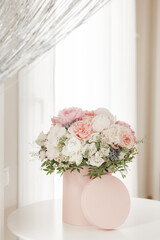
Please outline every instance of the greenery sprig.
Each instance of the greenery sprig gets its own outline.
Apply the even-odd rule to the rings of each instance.
[[[118,171],[120,172],[123,178],[125,178],[128,171],[128,163],[132,162],[132,161],[137,153],[137,149],[135,148],[133,148],[129,150],[126,148],[121,148],[121,151],[125,153],[124,159],[120,160],[109,160],[106,156],[105,161],[100,167],[98,167],[92,166],[88,164],[88,159],[84,157],[80,165],[77,166],[76,163],[70,163],[69,165],[67,161],[62,161],[58,163],[57,161],[53,159],[53,160],[44,159],[42,162],[41,168],[49,174],[51,174],[56,170],[57,173],[61,175],[63,175],[64,172],[69,171],[71,173],[75,171],[80,172],[83,168],[87,166],[88,168],[88,175],[90,179],[93,179],[97,177],[101,178],[101,176],[105,174],[110,172],[114,173]]]

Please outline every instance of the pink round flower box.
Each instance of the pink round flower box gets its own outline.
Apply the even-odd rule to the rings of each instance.
[[[87,174],[89,168],[85,167],[79,174],[77,171],[70,173],[70,171],[66,171],[63,176],[63,221],[70,224],[84,226],[94,225],[102,229],[113,229],[119,227],[126,219],[129,213],[130,207],[130,198],[127,189],[123,183],[119,179],[115,177],[110,173],[103,175],[101,179],[97,177],[96,179],[90,180]]]

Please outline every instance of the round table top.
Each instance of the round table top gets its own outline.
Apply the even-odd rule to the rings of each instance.
[[[149,240],[160,240],[160,202],[158,201],[136,198],[131,200],[131,210],[129,216],[125,222],[122,226],[115,230],[101,230],[91,226],[87,227],[75,226],[63,223],[62,220],[62,202],[59,200],[50,200],[37,203],[20,208],[13,212],[8,218],[8,227],[13,234],[25,240],[92,240],[98,240],[96,239],[105,240],[138,240],[142,239]]]

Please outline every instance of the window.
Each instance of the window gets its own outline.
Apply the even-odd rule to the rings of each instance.
[[[100,107],[105,107],[110,109],[113,113],[117,114],[117,118],[129,122],[135,129],[136,125],[136,92],[135,69],[135,43],[136,39],[135,28],[135,0],[121,0],[123,1],[113,0],[94,16],[85,24],[77,29],[58,45],[55,50],[51,52],[32,66],[20,72],[19,76],[20,92],[19,98],[20,104],[20,115],[19,156],[19,205],[23,205],[29,203],[55,197],[61,197],[62,189],[62,179],[56,175],[47,177],[40,170],[40,162],[37,160],[31,160],[29,153],[33,148],[27,144],[33,142],[40,131],[49,129],[50,122],[50,118],[53,114],[57,114],[59,109],[72,106],[82,107],[84,109],[94,109]],[[134,163],[130,174],[127,178],[126,184],[131,191],[132,195],[136,195],[136,177],[135,173],[136,163]]]

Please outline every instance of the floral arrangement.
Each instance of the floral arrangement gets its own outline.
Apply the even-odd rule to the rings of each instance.
[[[120,121],[116,121],[116,117],[111,114],[109,110],[102,108],[100,108],[94,111],[84,111],[80,108],[76,108],[72,108],[64,109],[59,112],[58,116],[52,118],[52,126],[47,134],[41,132],[36,142],[40,147],[38,154],[39,157],[42,162],[41,168],[49,174],[50,174],[57,170],[57,172],[62,174],[68,170],[72,172],[76,170],[79,172],[84,166],[88,166],[88,174],[90,178],[100,177],[107,172],[111,172],[115,173],[117,171],[121,172],[122,176],[125,178],[129,162],[131,162],[137,153],[135,133],[127,123]]]

